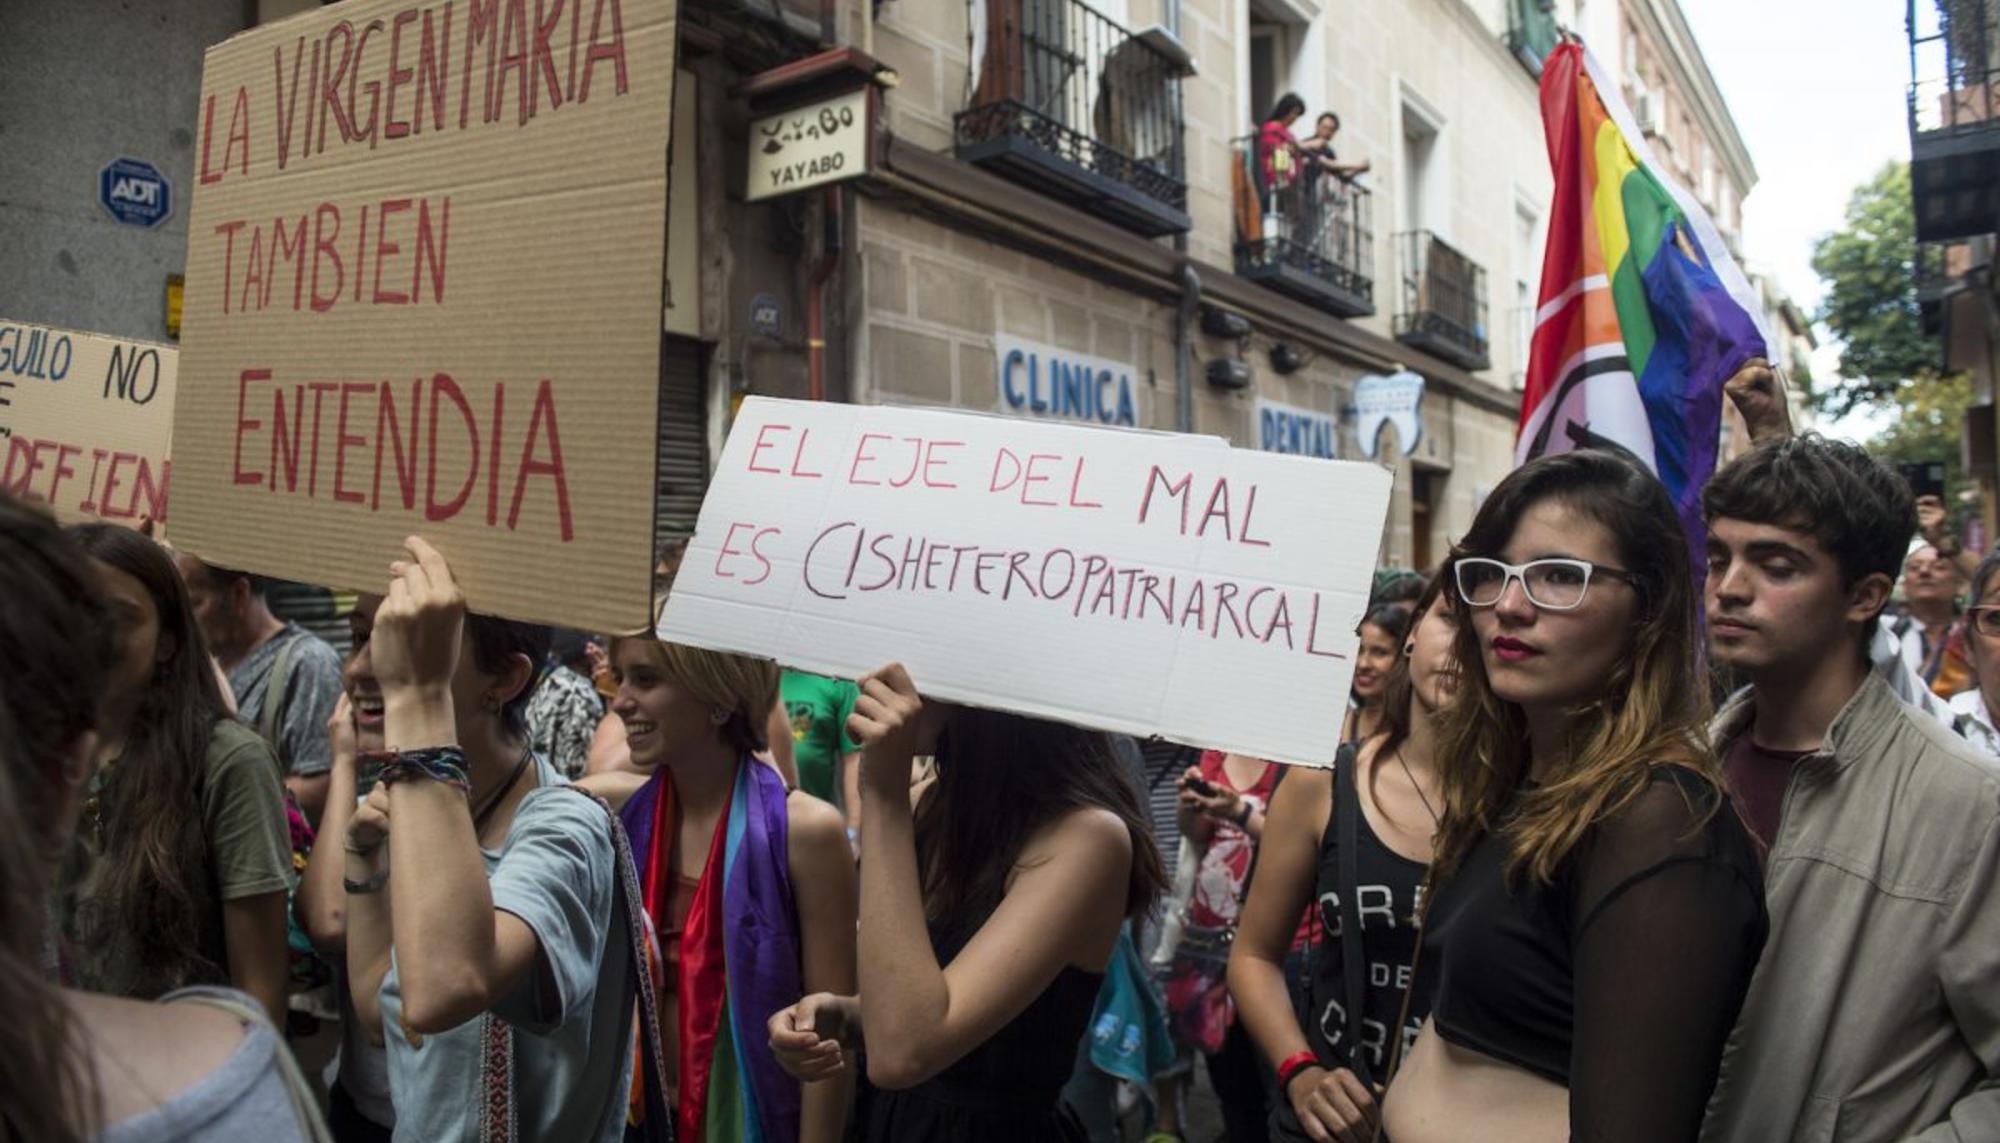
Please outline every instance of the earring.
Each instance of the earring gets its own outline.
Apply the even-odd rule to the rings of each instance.
[[[503,705],[499,700],[490,694],[482,696],[481,703],[482,709],[489,714],[495,714],[499,713]]]
[[[713,726],[720,726],[726,723],[729,718],[729,711],[717,709],[709,711],[709,720]]]

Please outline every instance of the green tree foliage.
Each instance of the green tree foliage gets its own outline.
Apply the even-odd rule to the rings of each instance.
[[[1843,228],[1822,237],[1815,245],[1812,266],[1828,287],[1818,318],[1843,345],[1838,376],[1815,385],[1812,400],[1821,411],[1837,418],[1865,404],[1892,407],[1900,403],[1905,384],[1938,375],[1941,351],[1936,339],[1923,333],[1917,290],[1917,255],[1908,165],[1893,161],[1851,194]]]
[[[1967,409],[1975,402],[1970,382],[1964,373],[1940,376],[1930,375],[1902,382],[1891,395],[1898,414],[1889,426],[1866,443],[1871,454],[1891,464],[1942,461],[1946,464],[1947,506],[1959,515],[1962,494],[1976,489],[1976,484],[1964,471],[1961,464],[1961,430]]]

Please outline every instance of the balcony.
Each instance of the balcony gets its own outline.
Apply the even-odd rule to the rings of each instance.
[[[2000,0],[1908,0],[1906,13],[1911,75],[1907,110],[1912,152],[1911,179],[1918,240],[1928,242],[1966,238],[2000,229],[2000,50],[1996,50],[1995,36],[2000,30]]]
[[[1487,277],[1485,269],[1429,231],[1412,231],[1397,235],[1402,288],[1401,307],[1394,320],[1394,334],[1399,341],[1470,370],[1489,369]]]
[[[1367,188],[1307,165],[1276,188],[1267,185],[1254,138],[1236,140],[1233,178],[1236,220],[1235,266],[1238,274],[1342,318],[1363,317],[1375,312],[1372,275],[1374,261],[1371,196]]]
[[[1507,0],[1509,27],[1506,39],[1508,48],[1531,75],[1540,78],[1547,57],[1561,41],[1553,0]]]
[[[973,99],[955,118],[956,156],[1149,237],[1185,232],[1190,227],[1182,141],[1182,77],[1191,73],[1190,59],[1176,40],[1158,28],[1135,35],[1078,0],[986,0],[970,4],[975,35]]]
[[[835,37],[835,0],[698,0],[680,5],[680,12],[691,27],[697,27],[729,44],[739,53],[738,66],[752,72],[776,67],[833,44]]]

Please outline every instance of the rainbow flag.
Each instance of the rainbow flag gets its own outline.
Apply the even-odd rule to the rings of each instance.
[[[657,943],[647,954],[656,989],[674,987],[677,1007],[677,1099],[671,1136],[685,1143],[797,1143],[802,1089],[775,1062],[765,1032],[765,1019],[802,995],[802,951],[789,875],[787,791],[776,770],[747,755],[740,759],[723,819],[718,824],[679,934],[677,979],[666,983]],[[670,869],[678,812],[671,770],[663,766],[627,802],[621,813],[639,868],[647,915],[658,920],[670,916],[673,878]],[[669,1134],[646,1122],[641,1085],[634,1080],[627,1124]]]
[[[1516,463],[1577,448],[1618,446],[1637,456],[1661,478],[1676,502],[1697,564],[1702,560],[1705,531],[1698,497],[1717,462],[1723,382],[1751,358],[1768,356],[1757,297],[1708,216],[1688,193],[1664,175],[1611,79],[1579,42],[1564,42],[1546,59],[1539,92],[1555,189],[1516,450]]]

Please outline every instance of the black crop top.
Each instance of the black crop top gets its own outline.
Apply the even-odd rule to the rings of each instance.
[[[1695,1139],[1721,1058],[1769,928],[1761,872],[1749,834],[1719,790],[1685,768],[1661,767],[1634,802],[1590,830],[1546,886],[1504,872],[1508,843],[1501,829],[1483,836],[1431,898],[1425,917],[1424,960],[1436,969],[1433,1026],[1445,1040],[1525,1069],[1570,1089],[1571,1139],[1625,1143]]]

